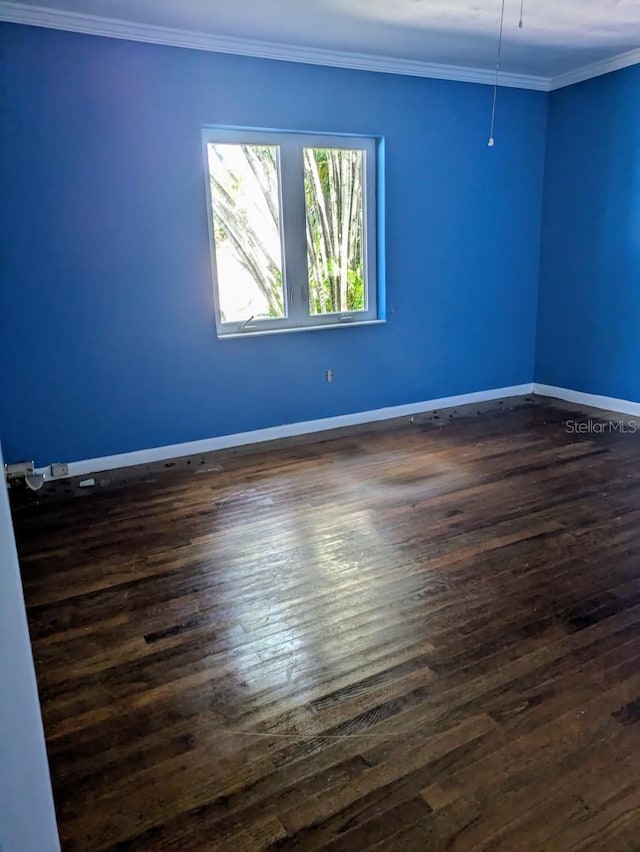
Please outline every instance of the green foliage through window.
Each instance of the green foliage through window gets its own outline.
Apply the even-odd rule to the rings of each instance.
[[[220,336],[248,332],[273,331],[377,320],[376,260],[376,142],[373,138],[219,128],[203,131],[208,173],[217,329]]]
[[[310,310],[314,314],[365,310],[365,295],[363,275],[363,150],[326,148],[304,148],[307,246]]]

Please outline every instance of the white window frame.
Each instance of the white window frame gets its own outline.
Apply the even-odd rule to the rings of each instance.
[[[378,314],[377,246],[376,232],[377,139],[370,137],[330,134],[295,133],[237,128],[205,128],[202,133],[216,326],[218,337],[236,337],[246,335],[340,327],[380,322]],[[283,275],[284,317],[222,322],[218,289],[214,220],[210,183],[208,148],[209,143],[279,146],[278,178]],[[365,172],[363,180],[363,202],[364,224],[363,243],[365,310],[311,315],[309,307],[303,148],[359,149],[364,151]]]

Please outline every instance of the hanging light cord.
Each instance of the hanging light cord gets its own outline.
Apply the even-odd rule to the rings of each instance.
[[[499,36],[496,64],[495,80],[494,87],[493,98],[490,135],[488,143],[488,147],[493,147],[495,143],[494,135],[498,85],[500,67],[502,52],[505,0],[502,1]]]
[[[520,17],[518,26],[521,30],[523,27],[523,16],[524,0],[521,0]]]

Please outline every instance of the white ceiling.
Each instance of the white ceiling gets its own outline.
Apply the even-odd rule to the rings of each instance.
[[[38,0],[13,3],[0,0],[0,7],[36,7],[117,19],[133,23],[243,39],[424,62],[491,70],[495,63],[501,0]],[[524,29],[518,29],[520,0],[506,0],[503,71],[550,78],[640,47],[640,0],[524,0]]]

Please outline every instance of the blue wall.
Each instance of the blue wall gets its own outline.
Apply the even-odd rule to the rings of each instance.
[[[640,66],[636,66],[551,93],[550,97],[537,338],[536,380],[542,383],[640,402]]]
[[[3,24],[5,93],[0,234],[4,264],[0,296],[0,433],[8,460],[69,461],[532,381],[533,371],[547,99],[544,93],[500,90],[496,148],[487,148],[491,87],[293,64],[132,43]],[[201,126],[214,123],[377,135],[385,138],[387,325],[221,341],[215,337],[201,139]],[[334,369],[334,383],[325,383],[325,369]]]

